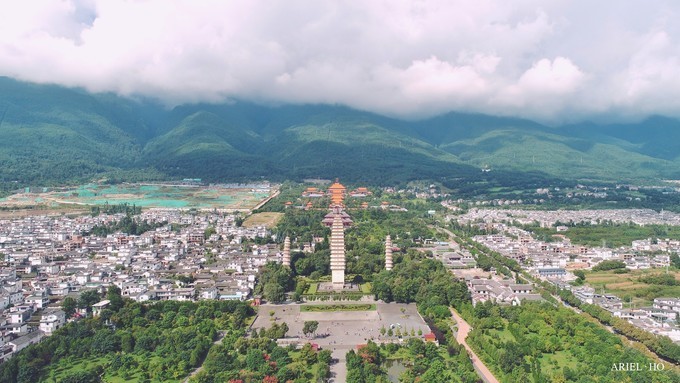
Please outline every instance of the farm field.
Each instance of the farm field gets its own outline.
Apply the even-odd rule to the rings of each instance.
[[[598,293],[603,290],[607,293],[616,295],[626,302],[630,302],[637,307],[646,306],[651,306],[654,298],[663,297],[680,297],[680,285],[673,286],[654,284],[650,284],[640,281],[640,278],[651,275],[665,274],[665,269],[646,269],[642,270],[632,270],[627,273],[621,274],[617,274],[612,271],[586,272],[586,283],[595,288]],[[680,271],[670,269],[669,273],[673,275],[676,280],[680,281]]]
[[[269,212],[265,212],[261,213],[256,213],[249,216],[243,221],[243,226],[248,228],[258,226],[264,226],[268,228],[272,228],[275,227],[284,214],[283,213]]]
[[[221,209],[248,211],[269,196],[268,192],[260,190],[255,191],[249,188],[230,188],[215,186],[173,185],[165,184],[129,184],[111,185],[88,184],[69,189],[63,188],[52,190],[43,189],[43,192],[32,192],[16,194],[7,197],[0,200],[0,207],[7,209],[32,207],[39,208],[58,208],[65,205],[70,206],[88,206],[124,204],[134,205],[142,207],[173,208]]]

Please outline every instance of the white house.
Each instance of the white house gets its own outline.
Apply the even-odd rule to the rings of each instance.
[[[58,308],[47,308],[43,313],[40,322],[39,328],[48,336],[52,335],[52,333],[63,326],[66,322],[65,312]]]

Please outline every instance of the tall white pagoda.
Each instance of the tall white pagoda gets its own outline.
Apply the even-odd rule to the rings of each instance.
[[[286,236],[284,241],[283,256],[282,263],[284,266],[291,267],[290,246],[290,240],[289,236]]]
[[[331,228],[330,251],[331,249],[330,262],[330,266],[332,277],[332,282],[336,289],[342,289],[345,282],[345,254],[344,231],[344,227],[342,217],[338,214],[334,216]]]
[[[388,270],[392,270],[393,266],[392,251],[392,244],[390,235],[387,235],[385,241],[385,269]]]

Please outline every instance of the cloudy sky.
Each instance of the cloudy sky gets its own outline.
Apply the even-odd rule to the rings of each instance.
[[[370,1],[281,0],[213,1],[150,0],[146,1],[98,0],[0,0],[0,75],[28,81],[83,87],[94,92],[112,91],[122,95],[153,97],[169,105],[200,101],[215,102],[238,99],[267,103],[335,103],[394,116],[417,118],[455,110],[534,118],[548,123],[600,117],[635,118],[651,114],[680,115],[680,1],[608,1],[514,0]]]

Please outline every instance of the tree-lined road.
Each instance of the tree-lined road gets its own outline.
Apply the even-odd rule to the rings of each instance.
[[[464,346],[471,358],[471,360],[477,372],[484,381],[488,383],[500,383],[486,366],[478,357],[465,341],[469,333],[472,329],[470,325],[451,307],[451,312],[455,321],[457,322],[458,330],[456,333],[456,341]]]

